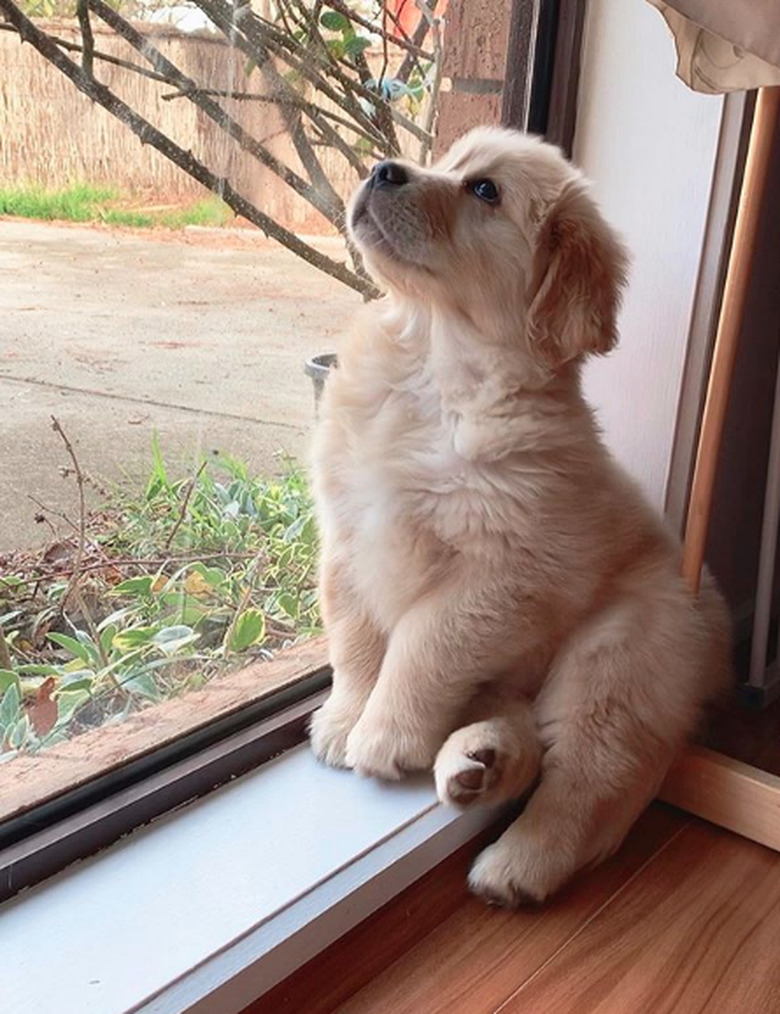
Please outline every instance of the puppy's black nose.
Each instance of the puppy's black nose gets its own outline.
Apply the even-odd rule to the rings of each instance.
[[[390,160],[386,160],[379,163],[375,166],[372,174],[375,186],[398,186],[406,184],[409,178],[407,172],[403,166],[396,162]]]

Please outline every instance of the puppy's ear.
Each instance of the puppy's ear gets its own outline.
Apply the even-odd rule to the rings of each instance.
[[[617,318],[622,288],[625,283],[628,259],[625,250],[615,234],[603,219],[582,182],[576,181],[567,185],[549,211],[539,236],[528,320],[528,333],[532,344],[553,368],[587,353],[605,354],[617,342]]]

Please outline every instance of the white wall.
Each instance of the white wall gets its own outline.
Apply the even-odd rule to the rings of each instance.
[[[589,0],[574,157],[595,183],[595,194],[609,221],[624,235],[633,256],[632,272],[621,320],[621,346],[612,356],[588,365],[585,391],[597,407],[607,440],[620,461],[632,472],[659,508],[663,506],[683,366],[708,205],[723,102],[721,97],[695,95],[674,76],[675,54],[673,41],[660,15],[643,0]]]

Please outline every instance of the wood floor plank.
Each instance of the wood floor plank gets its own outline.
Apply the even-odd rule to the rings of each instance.
[[[678,833],[687,825],[687,818],[670,809],[655,805],[641,818],[617,856],[596,871],[591,871],[550,905],[538,911],[509,912],[489,908],[473,897],[465,897],[452,914],[338,1009],[339,1014],[431,1014],[459,1012],[470,1014],[490,1014],[592,918],[602,906]],[[424,886],[417,895],[425,898]]]
[[[728,1014],[779,1014],[780,1005],[780,855],[708,824],[697,822],[690,825],[607,906],[536,974],[527,980],[499,1010],[503,1014]]]

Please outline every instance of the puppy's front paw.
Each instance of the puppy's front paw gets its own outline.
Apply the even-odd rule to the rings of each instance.
[[[502,736],[502,727],[496,723],[480,722],[457,730],[451,734],[439,752],[435,764],[435,778],[438,797],[442,803],[464,808],[477,803],[492,804],[520,797],[532,783],[538,771],[539,753],[537,743],[533,742],[524,747],[513,738]]]
[[[549,847],[549,843],[544,843],[524,834],[516,824],[509,828],[499,840],[484,850],[477,858],[469,874],[469,886],[472,892],[490,904],[511,908],[527,905],[539,906],[576,871],[564,855]]]
[[[363,775],[372,776],[391,781],[399,780],[406,772],[417,770],[427,770],[431,768],[436,753],[437,743],[431,743],[421,732],[404,727],[396,721],[374,721],[364,715],[352,730],[347,739],[346,764]]]
[[[328,765],[336,767],[350,767],[346,760],[348,735],[360,718],[361,708],[357,702],[340,702],[330,697],[312,717],[309,729],[309,736],[312,749],[319,760]]]

